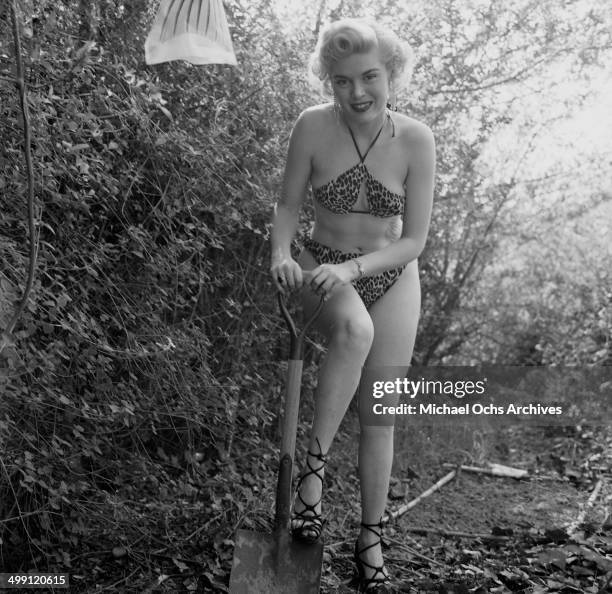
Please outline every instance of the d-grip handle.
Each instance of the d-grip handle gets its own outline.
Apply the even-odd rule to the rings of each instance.
[[[289,360],[301,360],[303,357],[304,343],[304,339],[309,329],[319,316],[322,310],[324,303],[324,296],[321,297],[318,305],[310,318],[306,322],[300,332],[298,333],[295,323],[287,307],[284,293],[278,291],[277,296],[280,309],[290,334],[290,347]]]

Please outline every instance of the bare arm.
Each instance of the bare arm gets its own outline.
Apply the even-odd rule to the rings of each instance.
[[[302,285],[302,272],[300,267],[291,256],[290,246],[297,229],[300,209],[304,200],[312,166],[311,157],[312,153],[308,127],[308,113],[304,112],[300,115],[291,133],[280,199],[275,206],[272,222],[271,239],[271,273],[277,288],[281,291],[284,287],[295,288]]]

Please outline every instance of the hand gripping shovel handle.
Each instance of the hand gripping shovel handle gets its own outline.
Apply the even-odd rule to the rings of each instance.
[[[279,529],[288,528],[290,519],[291,485],[298,419],[303,360],[304,339],[308,331],[320,314],[324,304],[324,298],[322,297],[312,316],[308,319],[299,333],[293,320],[287,308],[284,293],[278,292],[278,299],[279,306],[290,333],[290,352],[287,373],[285,402],[280,453],[280,463],[277,488],[275,527]]]

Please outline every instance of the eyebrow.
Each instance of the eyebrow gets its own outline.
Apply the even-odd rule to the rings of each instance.
[[[375,67],[365,71],[360,75],[363,76],[373,73],[377,73],[380,72],[381,68]],[[342,74],[337,74],[333,75],[334,80],[335,79],[342,78],[351,78],[346,75]]]

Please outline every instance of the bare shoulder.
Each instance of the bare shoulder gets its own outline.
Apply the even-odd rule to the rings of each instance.
[[[430,128],[424,123],[411,117],[401,114],[395,113],[391,116],[396,126],[398,137],[404,142],[407,149],[433,150],[435,143],[434,137]]]
[[[310,124],[315,124],[326,125],[334,116],[334,108],[332,103],[322,103],[324,104],[319,104],[306,108],[300,115],[300,119],[307,119]]]
[[[299,116],[294,126],[293,135],[298,137],[299,141],[309,144],[311,143],[316,144],[321,139],[322,135],[329,131],[334,116],[332,104],[320,104],[305,109]]]

